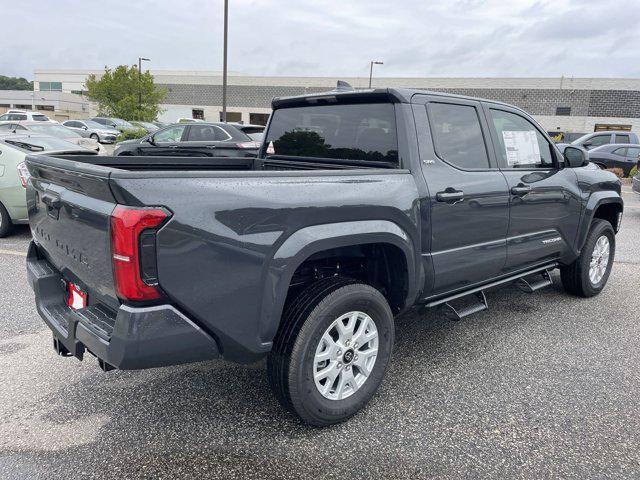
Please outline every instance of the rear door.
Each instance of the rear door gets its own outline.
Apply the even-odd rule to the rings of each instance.
[[[508,184],[510,207],[510,217],[507,240],[507,256],[506,271],[512,271],[559,259],[569,251],[575,239],[581,214],[580,192],[575,172],[570,168],[562,168],[560,154],[540,128],[520,111],[506,106],[486,103],[484,109],[491,133],[496,158]]]
[[[495,161],[486,124],[480,103],[475,101],[442,97],[420,96],[421,108],[414,107],[423,173],[428,186],[430,199],[431,249],[426,255],[431,257],[435,276],[433,291],[424,293],[431,296],[466,287],[499,276],[506,262],[506,242],[509,200],[507,184]]]

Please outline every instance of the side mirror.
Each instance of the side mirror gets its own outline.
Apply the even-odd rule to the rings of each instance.
[[[85,125],[82,126],[83,130],[88,130],[88,127]]]
[[[155,142],[152,135],[150,135],[144,139],[144,141],[154,146],[157,144]]]
[[[585,148],[589,148],[588,147],[592,146],[592,142],[586,142],[581,145]]]
[[[564,151],[565,162],[567,167],[572,168],[577,168],[582,167],[588,164],[589,160],[589,156],[588,152],[584,149],[573,146],[567,146]]]

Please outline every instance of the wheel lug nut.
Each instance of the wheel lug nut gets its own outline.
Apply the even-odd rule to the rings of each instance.
[[[337,368],[341,368],[342,367],[342,363],[339,362],[337,365]]]
[[[355,355],[354,360],[358,360],[358,355]]]
[[[350,340],[347,340],[346,343],[347,346],[351,345],[350,344]]]
[[[339,349],[337,353],[338,357],[340,355],[342,355],[342,351],[340,350]]]
[[[359,344],[357,342],[355,343],[354,344],[354,348],[358,348]]]

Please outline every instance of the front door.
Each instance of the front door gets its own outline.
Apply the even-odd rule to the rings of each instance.
[[[151,142],[140,142],[139,149],[141,155],[150,156],[179,156],[183,155],[180,148],[181,142],[185,139],[187,124],[180,124],[170,126],[158,131],[150,137]]]
[[[434,275],[433,289],[425,289],[425,298],[465,288],[500,276],[506,260],[506,238],[508,223],[508,205],[509,199],[506,181],[495,162],[484,116],[479,102],[445,97],[422,97],[423,106],[413,108],[418,128],[419,147],[423,173],[429,190],[431,235],[430,252],[422,252],[426,257],[425,265],[432,264]]]
[[[562,166],[560,154],[540,128],[518,110],[501,105],[486,103],[484,109],[491,132],[496,157],[508,184],[510,196],[510,217],[507,241],[507,271],[513,271],[556,260],[570,252],[575,240],[581,213],[580,193],[575,172]]]

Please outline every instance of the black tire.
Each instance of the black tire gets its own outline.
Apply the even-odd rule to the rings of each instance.
[[[574,295],[586,298],[594,296],[600,293],[605,286],[611,271],[615,255],[615,233],[611,224],[607,221],[600,219],[594,219],[592,223],[583,248],[579,257],[572,264],[560,268],[562,284],[567,292]],[[601,280],[594,284],[589,277],[589,271],[593,253],[597,240],[604,235],[608,238],[610,249],[608,263],[604,275]]]
[[[96,140],[98,143],[99,141],[99,136],[97,134],[93,133],[91,134],[90,134],[89,138]]]
[[[268,358],[267,367],[268,380],[275,395],[283,406],[306,423],[316,426],[327,426],[345,421],[363,408],[374,395],[383,379],[391,355],[394,339],[394,324],[392,312],[384,296],[371,286],[346,278],[334,277],[314,283],[287,304],[282,319],[282,325],[274,341],[273,349]],[[325,331],[341,315],[354,311],[364,312],[374,321],[378,334],[378,350],[375,362],[368,377],[356,391],[346,398],[338,400],[332,400],[324,397],[316,386],[313,375],[315,351]]]
[[[6,209],[2,203],[0,203],[0,238],[3,238],[11,234],[13,230],[13,226],[12,221]]]

